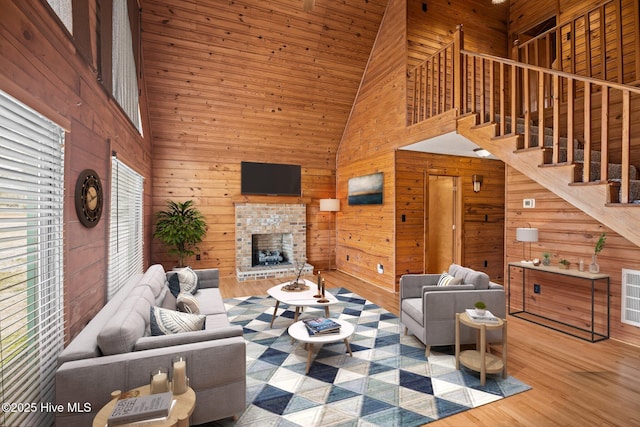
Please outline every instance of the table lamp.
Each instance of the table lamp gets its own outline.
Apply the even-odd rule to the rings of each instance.
[[[516,240],[523,243],[523,258],[522,263],[534,263],[531,260],[531,242],[538,242],[538,228],[524,227],[522,228],[516,228]],[[529,244],[529,257],[527,260],[525,257],[525,244],[527,241]]]

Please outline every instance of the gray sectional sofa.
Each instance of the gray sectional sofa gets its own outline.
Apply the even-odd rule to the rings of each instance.
[[[176,311],[176,297],[168,290],[169,279],[175,272],[166,273],[161,265],[153,265],[144,273],[131,278],[70,343],[59,356],[56,377],[56,403],[68,407],[68,403],[90,404],[92,412],[56,414],[56,424],[60,426],[87,426],[92,424],[93,417],[110,399],[111,392],[115,390],[126,391],[148,383],[151,370],[158,367],[169,367],[174,355],[187,356],[187,368],[190,385],[196,393],[196,407],[191,419],[191,424],[199,424],[240,414],[246,406],[246,350],[242,327],[230,325],[218,287],[218,269],[196,270],[199,288],[194,295],[201,314],[206,316],[205,329],[160,336],[151,336],[152,307],[161,306]]]

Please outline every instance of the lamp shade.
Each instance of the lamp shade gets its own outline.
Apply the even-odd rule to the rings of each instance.
[[[538,228],[516,228],[516,237],[517,241],[524,242],[538,242]]]
[[[340,200],[338,199],[320,199],[320,208],[319,206],[320,211],[329,211],[336,212],[340,210]]]

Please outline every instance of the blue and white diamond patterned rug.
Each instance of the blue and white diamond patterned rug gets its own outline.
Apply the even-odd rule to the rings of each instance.
[[[343,342],[323,345],[313,359],[309,373],[305,375],[307,352],[302,344],[292,342],[286,330],[293,322],[295,308],[281,303],[273,327],[269,326],[276,301],[267,296],[237,298],[224,300],[231,323],[242,325],[247,343],[247,408],[236,422],[229,419],[206,425],[211,426],[359,426],[418,426],[528,390],[529,386],[512,377],[503,380],[501,375],[487,375],[486,386],[480,386],[479,374],[464,370],[456,371],[454,355],[434,352],[425,360],[424,346],[412,336],[405,336],[398,317],[344,288],[330,290],[341,303],[330,307],[330,315],[351,322],[355,325],[355,332],[350,341],[353,357],[348,356]],[[307,307],[301,316],[324,316],[324,309]]]

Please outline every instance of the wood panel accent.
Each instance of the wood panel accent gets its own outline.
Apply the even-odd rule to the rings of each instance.
[[[394,217],[395,213],[394,198],[394,152],[388,152],[361,162],[352,162],[339,170],[337,179],[338,193],[341,200],[341,211],[337,212],[336,263],[338,269],[349,273],[363,280],[394,292],[395,264],[394,231]],[[381,171],[384,175],[383,184],[383,205],[349,205],[347,197],[348,191],[348,179],[370,174]],[[377,270],[378,263],[384,267],[384,271],[381,275]]]
[[[407,0],[407,66],[411,69],[452,41],[452,38],[458,24],[462,24],[466,39],[465,48],[476,51],[486,53],[492,52],[500,56],[508,56],[508,45],[505,37],[509,8],[508,2],[496,6],[484,0],[467,0],[461,8],[460,4],[446,0]],[[487,26],[488,21],[493,24]]]
[[[581,257],[587,265],[591,260],[594,246],[602,232],[608,233],[605,248],[597,258],[602,272],[611,276],[611,316],[611,337],[629,343],[640,345],[640,328],[621,323],[621,268],[637,269],[637,261],[640,257],[640,248],[621,236],[520,173],[511,167],[507,167],[506,195],[506,229],[505,242],[506,262],[520,261],[522,254],[522,243],[515,240],[515,228],[529,225],[539,229],[539,241],[532,244],[532,256],[542,258],[542,252],[551,252],[553,265],[557,265],[558,259],[567,258],[572,264],[572,268],[576,269]],[[566,306],[573,306],[573,302],[581,298],[568,287],[565,294],[555,294],[550,298],[544,293],[544,301],[540,300],[542,295],[526,295],[527,301],[538,300],[541,308],[549,312],[566,314]],[[522,198],[535,198],[535,209],[523,209]],[[584,319],[585,311],[576,310],[571,315],[578,319]]]
[[[142,32],[145,71],[149,84],[149,105],[154,145],[153,159],[154,165],[153,212],[160,210],[167,199],[193,199],[204,212],[209,228],[205,241],[200,245],[201,261],[190,260],[194,267],[219,267],[223,276],[235,276],[234,202],[240,195],[240,161],[249,161],[300,164],[302,168],[302,197],[307,203],[307,254],[309,262],[322,270],[334,265],[332,244],[333,216],[318,212],[319,199],[336,196],[335,170],[338,145],[388,0],[373,0],[358,3],[316,0],[311,12],[304,12],[300,0],[237,1],[221,4],[192,0],[142,0]],[[170,268],[173,261],[166,256],[164,248],[153,241],[154,260]]]
[[[450,156],[399,150],[396,154],[396,273],[398,281],[402,274],[430,272],[440,273],[428,268],[428,224],[430,217],[439,212],[429,212],[425,194],[428,190],[427,179],[429,175],[458,176],[462,203],[460,208],[462,231],[461,264],[476,269],[487,272],[494,281],[502,283],[504,277],[503,252],[504,206],[504,164],[500,161],[467,157]],[[483,175],[481,191],[477,193],[473,192],[472,174]],[[404,214],[405,222],[401,221]]]
[[[402,0],[391,0],[388,7],[339,149],[337,185],[339,197],[344,200],[348,178],[362,173],[357,171],[385,170],[385,185],[388,171],[394,171],[395,157],[384,153],[393,153],[397,148],[452,130],[454,114],[448,112],[417,125],[406,128],[406,91],[407,51],[397,42],[404,39],[408,23],[407,6]],[[338,269],[390,290],[396,289],[399,272],[423,268],[425,255],[415,255],[417,245],[424,234],[412,237],[407,235],[412,231],[396,229],[400,217],[396,213],[393,217],[385,208],[384,212],[373,210],[377,215],[368,215],[358,210],[343,211],[338,214]],[[441,29],[446,28],[453,33],[457,25],[476,27],[470,16],[462,22],[458,19],[460,14],[466,16],[465,5],[458,3],[428,2],[428,13],[418,12],[422,36],[437,39],[442,35]],[[407,195],[396,193],[397,187],[407,180],[397,175],[389,195],[385,186],[385,201],[392,200],[396,210]],[[465,39],[471,46],[483,44],[487,36],[478,29],[469,31]],[[361,224],[357,244],[346,238],[343,227],[351,227],[355,224]],[[485,49],[500,55],[506,52],[506,35],[502,43],[485,45]],[[358,264],[344,261],[348,250],[358,251]],[[376,275],[375,270],[376,263],[384,263],[385,275]],[[396,263],[396,273],[388,275],[388,266],[384,262]],[[376,252],[372,255],[362,252],[362,247],[373,247]],[[419,3],[412,2],[408,14],[422,7]],[[441,7],[449,12],[444,17],[435,12]],[[498,27],[506,29],[506,21],[492,23]],[[487,3],[477,7],[484,10],[493,6]],[[377,248],[379,244],[390,245],[385,249]],[[419,227],[413,218],[410,223],[413,227]],[[381,242],[380,237],[392,239]],[[410,177],[409,181],[414,182],[418,178]],[[381,159],[390,164],[380,164]]]
[[[45,2],[3,1],[0,7],[0,43],[3,59],[0,63],[0,88],[59,124],[66,129],[65,141],[64,276],[65,336],[67,342],[77,334],[104,304],[106,297],[107,275],[110,178],[111,153],[116,150],[119,158],[145,177],[145,246],[144,261],[147,266],[150,258],[151,225],[150,204],[152,191],[150,139],[141,137],[119,107],[106,93],[96,77],[93,60],[77,52],[73,41]],[[76,177],[85,168],[95,169],[101,177],[106,196],[102,220],[96,227],[89,229],[82,226],[76,217],[73,198]],[[96,22],[92,19],[87,30],[94,34]],[[87,9],[94,11],[96,6],[92,1]]]
[[[171,150],[167,147],[165,151],[156,148],[153,175],[155,184],[154,189],[153,206],[154,212],[161,209],[168,199],[184,201],[191,199],[206,218],[208,229],[203,242],[199,245],[200,253],[200,260],[190,259],[189,263],[195,268],[220,268],[221,276],[235,276],[235,216],[234,203],[248,201],[258,203],[303,203],[307,205],[307,254],[308,262],[320,269],[328,268],[330,260],[329,242],[333,226],[331,217],[319,212],[319,199],[335,195],[335,176],[330,169],[302,167],[302,197],[266,196],[244,196],[240,194],[240,162],[228,162],[195,157],[187,161],[177,161],[170,156],[178,150]],[[153,239],[153,262],[162,264],[167,268],[171,268],[176,260],[166,254],[166,248]],[[330,262],[335,265],[333,258]]]

